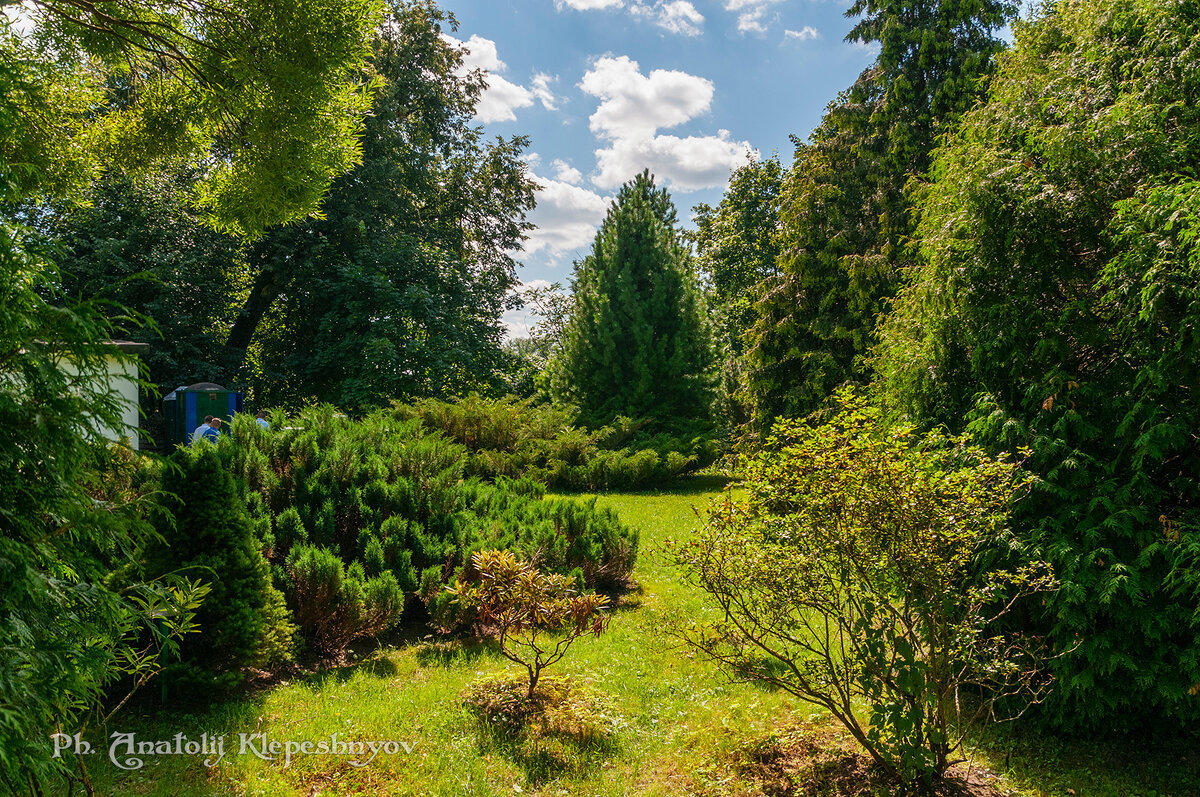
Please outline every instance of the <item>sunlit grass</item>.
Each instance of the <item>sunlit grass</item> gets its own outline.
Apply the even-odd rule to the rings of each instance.
[[[598,505],[612,508],[641,532],[635,589],[623,596],[603,637],[581,639],[549,674],[565,675],[608,697],[618,720],[616,734],[602,744],[540,740],[531,745],[513,743],[482,730],[462,704],[462,694],[474,681],[503,672],[518,672],[490,645],[423,635],[427,631],[409,629],[408,640],[365,655],[355,666],[280,683],[253,696],[195,713],[163,712],[152,718],[126,714],[104,733],[132,729],[140,739],[169,739],[180,731],[195,739],[203,732],[226,736],[226,759],[210,770],[194,755],[149,757],[143,770],[122,773],[106,763],[103,749],[86,760],[101,795],[435,795],[439,797],[512,795],[761,795],[733,765],[738,753],[814,711],[788,696],[731,680],[678,643],[669,632],[676,620],[702,617],[707,610],[700,592],[682,582],[661,551],[666,538],[684,539],[701,522],[694,511],[721,495],[721,479],[697,478],[670,492],[600,495]],[[1087,745],[1053,742],[1040,754],[1035,740],[1008,757],[1009,745],[992,736],[980,755],[1022,797],[1066,797],[1069,787],[1078,795],[1183,797],[1199,793],[1196,757],[1182,751],[1121,761]],[[342,740],[398,741],[412,745],[410,753],[380,754],[363,767],[352,766],[349,756],[297,754],[287,766],[238,751],[238,733],[264,733],[269,739],[317,742],[337,733]]]
[[[492,674],[516,669],[492,647],[459,640],[424,639],[373,653],[355,667],[278,684],[256,697],[216,707],[202,715],[159,714],[155,720],[126,717],[120,729],[135,729],[143,739],[171,738],[179,730],[194,738],[203,732],[226,735],[226,758],[213,770],[189,756],[148,757],[145,769],[129,773],[116,772],[99,757],[89,762],[102,793],[292,795],[299,794],[490,795],[509,793],[604,795],[688,793],[697,774],[798,708],[791,698],[730,681],[715,668],[679,646],[667,631],[677,616],[695,616],[703,610],[699,594],[679,581],[659,552],[666,537],[691,534],[699,520],[693,510],[721,493],[719,480],[696,480],[682,492],[599,496],[599,505],[612,507],[641,532],[635,589],[624,595],[604,636],[580,640],[552,672],[573,678],[610,697],[621,722],[614,739],[601,750],[569,745],[519,752],[489,738],[462,706],[462,694],[472,682]],[[295,755],[287,766],[238,750],[238,733],[257,733],[282,742],[325,739],[394,740],[412,744],[412,753],[380,754],[364,767],[351,766],[347,756]]]

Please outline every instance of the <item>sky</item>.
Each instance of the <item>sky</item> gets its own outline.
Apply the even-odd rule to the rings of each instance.
[[[877,48],[843,41],[855,21],[843,15],[851,0],[441,0],[458,21],[458,30],[445,32],[468,49],[467,66],[487,70],[488,87],[477,108],[477,118],[490,136],[529,136],[527,162],[540,188],[531,221],[537,225],[516,258],[522,265],[517,274],[525,285],[570,284],[573,262],[585,255],[617,189],[646,167],[671,194],[684,226],[691,226],[692,208],[699,203],[718,204],[732,170],[748,161],[777,156],[788,166],[794,147],[789,137],[807,138],[832,100],[875,60]],[[535,320],[521,310],[504,316],[509,336],[522,336]]]

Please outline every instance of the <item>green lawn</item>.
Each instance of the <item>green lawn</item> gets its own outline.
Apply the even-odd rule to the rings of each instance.
[[[519,745],[483,732],[462,705],[461,694],[474,680],[515,668],[489,646],[420,636],[421,630],[350,667],[281,683],[256,695],[194,714],[121,715],[104,734],[90,733],[94,744],[113,731],[133,731],[140,740],[172,739],[175,734],[225,736],[225,759],[210,769],[195,755],[146,756],[144,768],[124,773],[109,764],[104,749],[86,759],[100,795],[481,795],[618,795],[759,794],[732,763],[739,753],[812,712],[792,698],[728,680],[712,666],[679,647],[668,631],[677,617],[699,617],[706,611],[698,593],[680,582],[658,552],[665,538],[686,536],[699,522],[693,510],[720,495],[721,480],[700,476],[674,492],[602,495],[598,500],[642,532],[635,576],[641,587],[623,598],[604,637],[580,640],[562,663],[548,672],[570,676],[606,701],[605,719],[614,732],[608,741],[543,740]],[[1038,741],[992,739],[983,753],[1022,795],[1101,795],[1197,795],[1196,756],[1161,750],[1125,758],[1118,769],[1103,749],[1057,744],[1046,750]],[[408,743],[410,752],[381,752],[363,767],[352,766],[350,755],[296,754],[287,767],[239,749],[238,735],[258,733],[277,741],[366,740]]]

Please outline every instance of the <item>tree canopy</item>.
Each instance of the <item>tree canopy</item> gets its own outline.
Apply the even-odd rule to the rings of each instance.
[[[846,40],[880,45],[878,60],[832,103],[807,144],[798,141],[793,164],[783,181],[779,273],[767,285],[747,338],[747,395],[751,415],[749,432],[763,433],[777,415],[803,415],[813,410],[842,382],[863,378],[859,360],[875,340],[876,317],[887,309],[901,270],[914,260],[910,242],[913,220],[905,189],[911,179],[923,176],[938,136],[951,129],[956,118],[980,97],[1000,43],[993,33],[1015,13],[1015,4],[996,0],[968,3],[939,0],[858,0],[846,16],[862,16]]]
[[[157,654],[188,629],[201,592],[196,585],[133,584],[119,591],[109,579],[113,570],[129,563],[148,529],[122,464],[123,454],[96,440],[95,427],[121,428],[122,406],[107,385],[109,359],[134,365],[105,341],[113,335],[112,313],[98,301],[72,302],[64,296],[51,243],[30,224],[43,221],[49,206],[73,206],[103,171],[148,172],[155,163],[189,163],[203,174],[192,195],[212,223],[247,235],[314,210],[330,179],[358,159],[357,135],[369,96],[362,64],[376,16],[374,3],[355,0],[255,1],[226,6],[201,3],[35,3],[39,23],[29,36],[19,35],[5,15],[0,22],[0,486],[0,784],[13,793],[42,793],[47,776],[65,769],[67,759],[50,759],[47,739],[54,727],[81,731],[100,704],[104,689],[125,674],[140,686],[156,669]]]
[[[362,139],[363,162],[331,184],[318,216],[273,228],[249,244],[210,231],[187,200],[201,172],[167,168],[137,179],[107,178],[90,194],[92,208],[57,215],[47,226],[72,253],[63,259],[69,291],[85,295],[102,288],[110,298],[142,308],[164,334],[124,327],[121,334],[153,343],[150,377],[167,389],[205,379],[248,387],[257,403],[296,406],[311,398],[357,409],[405,397],[460,394],[494,388],[510,359],[502,349],[501,313],[510,305],[516,265],[511,255],[528,229],[524,214],[533,207],[533,186],[521,159],[525,138],[487,141],[473,117],[483,86],[481,73],[464,71],[461,52],[441,35],[455,21],[431,2],[396,2],[375,37],[367,67],[376,76],[374,99]],[[144,271],[152,280],[127,279]]]
[[[932,185],[921,194],[923,259],[883,326],[876,364],[880,397],[894,411],[926,425],[964,426],[997,451],[1026,445],[1033,451],[1025,466],[1040,476],[1036,491],[1017,508],[1022,530],[1052,558],[1065,587],[1046,615],[1033,618],[1058,646],[1055,721],[1093,726],[1198,716],[1194,685],[1200,682],[1197,558],[1198,505],[1196,428],[1200,425],[1197,272],[1200,261],[1200,120],[1199,5],[1188,1],[1090,0],[1050,6],[1039,20],[1017,28],[1016,46],[1004,59],[985,105],[969,113],[935,156]]]
[[[370,101],[370,77],[364,70],[369,33],[379,21],[378,0],[250,0],[233,4],[214,4],[192,0],[98,4],[51,0],[32,2],[36,25],[29,36],[18,35],[6,20],[0,27],[0,48],[9,78],[3,102],[17,123],[0,132],[0,163],[25,199],[55,199],[75,195],[111,166],[137,171],[165,162],[192,163],[204,172],[194,187],[194,199],[215,226],[253,236],[268,227],[315,212],[330,181],[359,160],[358,136]]]

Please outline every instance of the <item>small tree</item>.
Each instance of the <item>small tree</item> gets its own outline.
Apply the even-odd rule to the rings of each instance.
[[[742,677],[771,684],[832,712],[887,775],[909,784],[930,784],[944,775],[961,743],[961,691],[971,685],[985,687],[983,709],[991,708],[996,697],[1034,689],[1037,655],[1032,641],[996,632],[994,624],[1022,595],[1051,586],[1043,564],[1031,562],[1011,571],[976,574],[978,553],[1004,538],[1008,507],[1023,483],[1012,463],[992,458],[955,440],[929,438],[917,445],[907,428],[885,430],[861,401],[844,392],[842,411],[822,425],[783,420],[776,425],[769,449],[746,462],[748,501],[716,505],[705,528],[688,545],[675,548],[674,558],[724,612],[724,619],[712,626],[693,626],[683,631],[686,640]],[[860,701],[868,707],[865,719],[855,713]]]
[[[502,653],[508,659],[525,667],[529,676],[528,698],[532,698],[542,670],[562,659],[574,641],[588,632],[598,636],[606,629],[609,617],[601,612],[608,604],[608,598],[594,593],[573,595],[572,580],[563,575],[541,573],[508,551],[490,550],[473,554],[472,563],[479,576],[477,583],[457,582],[454,588],[445,588],[465,610],[475,610],[479,624],[494,627],[498,634]]]
[[[247,667],[277,664],[290,657],[294,628],[288,619],[283,597],[272,585],[269,567],[259,548],[244,502],[238,497],[233,478],[214,449],[208,446],[178,449],[164,472],[155,526],[161,538],[143,552],[146,575],[155,579],[175,572],[209,583],[212,593],[195,614],[200,633],[186,637],[179,647],[179,660],[167,667],[167,676],[184,689],[207,690],[213,687],[233,687],[243,681]]]

